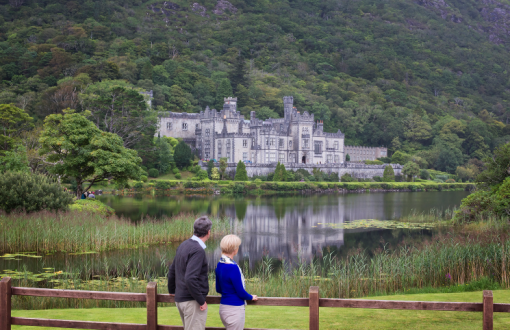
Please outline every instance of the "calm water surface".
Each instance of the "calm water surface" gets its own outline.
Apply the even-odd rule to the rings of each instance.
[[[403,192],[399,193],[377,193],[309,196],[303,195],[284,197],[236,198],[228,197],[134,197],[102,196],[101,200],[115,209],[117,214],[136,222],[147,215],[157,219],[164,215],[171,216],[184,212],[189,212],[229,218],[233,226],[242,226],[242,242],[238,257],[252,267],[256,267],[264,256],[286,260],[296,264],[298,260],[309,260],[316,256],[332,252],[342,257],[354,249],[370,253],[382,247],[395,247],[403,242],[420,241],[433,234],[428,230],[390,229],[334,229],[323,227],[322,223],[332,223],[336,224],[363,219],[391,220],[400,218],[414,212],[428,212],[432,209],[443,210],[451,209],[459,205],[462,198],[467,196],[467,192]],[[134,267],[163,274],[167,264],[173,260],[177,244],[84,255],[54,254],[36,258],[21,257],[16,260],[4,260],[0,257],[0,270],[13,269],[40,272],[45,267],[52,267],[58,270],[86,271],[98,274],[104,273],[106,269],[130,269]],[[214,267],[220,254],[218,247],[219,242],[209,241],[207,251],[211,267]]]

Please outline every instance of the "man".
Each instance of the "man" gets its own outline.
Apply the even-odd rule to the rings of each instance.
[[[194,235],[189,239],[183,242],[178,248],[173,262],[170,267],[168,277],[168,289],[170,294],[175,294],[175,301],[185,330],[204,330],[207,317],[207,304],[205,299],[209,291],[208,274],[208,265],[204,249],[206,248],[205,242],[209,239],[211,231],[212,223],[210,219],[206,216],[202,216],[194,221]]]

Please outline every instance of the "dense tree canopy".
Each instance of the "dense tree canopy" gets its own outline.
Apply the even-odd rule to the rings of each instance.
[[[41,144],[40,154],[47,154],[47,161],[55,163],[49,170],[57,176],[75,178],[77,185],[77,197],[81,196],[82,191],[87,191],[96,182],[112,179],[122,183],[130,179],[138,179],[141,174],[140,164],[141,160],[137,155],[136,151],[125,148],[122,139],[116,134],[101,131],[83,114],[76,113],[72,110],[64,110],[64,114],[54,114],[46,117],[40,140]],[[87,187],[82,185],[88,183]]]
[[[152,133],[139,126],[147,123],[147,117],[138,91],[153,91],[152,109],[185,112],[199,112],[207,106],[218,109],[222,107],[224,97],[237,96],[239,109],[246,117],[254,110],[258,118],[283,117],[282,96],[292,95],[298,110],[311,112],[325,123],[325,130],[332,133],[341,128],[348,145],[388,146],[392,152],[398,151],[421,158],[420,166],[441,169],[454,173],[459,165],[466,165],[469,160],[482,159],[497,147],[510,140],[510,90],[508,53],[510,38],[501,27],[510,17],[502,1],[482,2],[472,0],[443,2],[392,0],[377,3],[372,0],[348,1],[290,1],[255,2],[242,0],[193,2],[135,1],[14,1],[0,0],[0,104],[13,104],[40,122],[49,114],[57,114],[67,108],[92,111],[95,124],[102,130],[119,134],[126,146],[137,149],[146,167],[154,163]],[[449,164],[444,160],[445,150],[462,155]],[[117,117],[125,108],[129,115]]]

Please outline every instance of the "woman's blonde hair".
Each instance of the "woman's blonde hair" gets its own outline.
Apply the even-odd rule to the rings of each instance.
[[[241,240],[238,236],[234,235],[227,235],[220,241],[220,246],[222,253],[229,254],[230,254],[237,250],[241,244]]]

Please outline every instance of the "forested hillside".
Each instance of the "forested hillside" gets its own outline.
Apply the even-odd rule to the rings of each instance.
[[[134,111],[131,124],[127,123],[118,134],[126,140],[134,122],[143,122],[137,129],[142,135],[133,137],[125,146],[137,148],[146,164],[141,138],[152,136],[154,117],[137,120],[145,116],[140,105],[140,90],[154,90],[153,109],[190,112],[198,112],[207,106],[221,108],[223,97],[238,96],[240,111],[246,116],[254,110],[259,118],[277,117],[283,114],[282,96],[293,95],[297,108],[310,111],[323,120],[327,131],[343,130],[348,145],[387,146],[405,160],[412,158],[423,167],[455,172],[458,166],[470,177],[479,169],[479,161],[497,146],[510,141],[510,83],[509,76],[510,6],[507,0],[419,0],[415,1],[395,0],[295,0],[203,0],[199,1],[85,0],[68,1],[0,0],[0,104],[13,103],[39,121],[66,108],[92,111],[91,118],[102,130],[115,131],[101,122],[103,106],[111,101],[111,91],[116,91]]]

